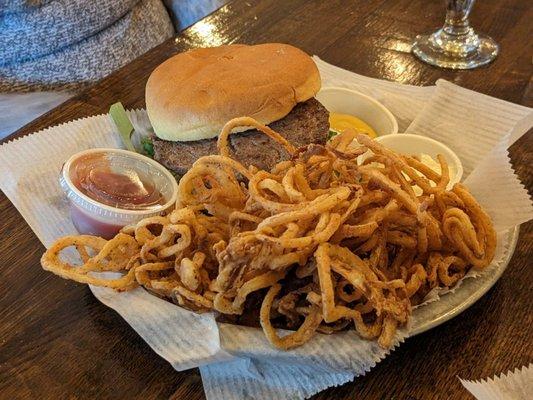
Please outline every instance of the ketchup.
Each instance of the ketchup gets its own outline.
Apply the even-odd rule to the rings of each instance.
[[[166,213],[173,208],[177,197],[177,181],[163,166],[149,158],[129,151],[117,149],[89,149],[73,155],[64,164],[59,179],[59,183],[66,195],[69,202],[71,219],[79,233],[103,237],[105,239],[111,239],[126,225],[136,224],[140,220]]]
[[[83,193],[92,199],[100,203],[117,208],[129,210],[148,209],[164,204],[164,198],[160,191],[156,189],[154,185],[142,179],[138,172],[133,169],[126,167],[122,168],[118,171],[112,171],[105,154],[97,153],[78,158],[72,167],[71,178],[74,185]]]
[[[91,216],[74,204],[70,203],[70,207],[71,219],[75,228],[79,233],[98,236],[108,240],[113,238],[117,234],[118,234],[123,225],[103,222]]]

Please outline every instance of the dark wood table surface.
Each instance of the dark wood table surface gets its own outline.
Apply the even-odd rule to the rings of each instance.
[[[476,3],[471,20],[477,29],[491,35],[501,46],[501,53],[492,65],[472,71],[447,71],[423,64],[410,54],[410,45],[416,34],[433,30],[442,23],[443,0],[316,1],[310,0],[263,1],[234,1],[57,108],[26,126],[14,135],[19,136],[78,118],[106,112],[111,104],[120,100],[127,108],[144,107],[144,85],[152,69],[171,55],[194,47],[234,43],[287,42],[338,66],[369,76],[415,85],[431,85],[441,77],[468,88],[523,105],[532,106],[532,2],[520,0],[483,0]],[[0,194],[0,399],[17,399],[204,399],[204,394],[198,369],[178,373],[153,352],[119,315],[96,300],[86,286],[67,281],[40,269],[39,260],[44,248],[11,203]],[[439,327],[410,339],[369,373],[341,387],[329,389],[317,395],[315,399],[472,399],[456,378],[477,379],[520,367],[533,361],[533,309],[532,294],[533,222],[523,225],[516,251],[505,273],[492,289],[467,311]],[[533,136],[531,132],[511,147],[512,160],[519,175],[528,188],[533,188]]]

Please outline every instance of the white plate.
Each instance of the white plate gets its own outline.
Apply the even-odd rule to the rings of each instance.
[[[459,288],[454,291],[441,296],[441,301],[435,301],[414,310],[412,317],[412,324],[410,337],[427,331],[442,324],[458,315],[472,305],[492,287],[500,277],[506,268],[513,255],[519,235],[519,227],[515,227],[507,232],[505,237],[508,244],[508,249],[503,258],[497,265],[491,265],[486,268],[492,268],[489,273],[485,273],[477,278],[469,278],[464,280]]]

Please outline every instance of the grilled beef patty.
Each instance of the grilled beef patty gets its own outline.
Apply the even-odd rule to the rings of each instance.
[[[312,143],[324,144],[327,140],[329,127],[328,119],[330,115],[323,105],[314,98],[305,102],[297,104],[289,114],[280,120],[276,121],[268,126],[280,134],[296,147],[300,147]],[[246,166],[253,165],[261,169],[269,171],[278,162],[289,159],[289,155],[282,146],[264,134],[254,129],[230,135],[230,140],[232,156]],[[169,169],[181,175],[185,174],[195,161],[200,157],[212,154],[218,154],[217,145],[217,138],[196,141],[182,142],[165,141],[155,137],[153,141],[154,149],[154,159]]]

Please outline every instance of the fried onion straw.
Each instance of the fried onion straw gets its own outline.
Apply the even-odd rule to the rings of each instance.
[[[495,255],[496,237],[490,218],[463,185],[457,184],[448,191],[449,171],[445,158],[438,156],[441,172],[437,173],[412,157],[395,153],[364,135],[351,131],[338,135],[326,146],[314,144],[297,149],[282,136],[251,118],[245,117],[228,121],[218,139],[219,154],[199,158],[180,181],[177,206],[169,215],[148,218],[125,228],[112,240],[83,235],[58,239],[41,258],[43,268],[67,279],[118,290],[129,290],[140,286],[183,307],[198,312],[214,311],[239,318],[252,306],[259,312],[259,322],[268,340],[276,347],[286,350],[302,345],[318,332],[329,333],[352,328],[363,338],[378,341],[380,346],[389,347],[394,343],[397,328],[405,326],[411,314],[411,307],[422,302],[429,291],[437,287],[451,287],[464,277],[470,268],[483,269],[489,265]],[[288,152],[291,158],[279,163],[269,172],[245,166],[230,158],[229,137],[235,128],[254,127],[274,140]],[[70,262],[62,256],[66,248],[74,248],[82,261]],[[97,274],[104,271],[121,272],[123,277],[109,279]],[[290,328],[292,332],[280,336],[275,326]],[[365,160],[358,165],[357,156],[365,154]]]
[[[248,117],[243,117],[230,120],[223,128],[219,136],[217,143],[217,147],[221,155],[229,158],[230,156],[228,138],[234,128],[241,127],[253,127],[260,131],[285,147],[288,153],[292,155],[297,149],[282,136],[267,126],[258,123],[255,119]]]

